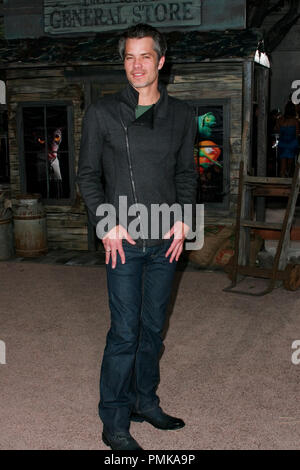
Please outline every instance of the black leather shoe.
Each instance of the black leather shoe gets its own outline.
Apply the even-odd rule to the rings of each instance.
[[[185,426],[184,421],[178,418],[173,417],[164,413],[159,407],[154,410],[148,411],[144,413],[133,412],[131,415],[131,420],[137,422],[141,422],[145,421],[151,424],[156,428],[163,430],[176,430],[181,428]]]
[[[143,450],[135,440],[130,434],[129,432],[117,432],[114,434],[110,434],[105,431],[103,431],[102,435],[102,439],[105,445],[109,446],[112,450],[121,450],[125,451],[134,450]]]

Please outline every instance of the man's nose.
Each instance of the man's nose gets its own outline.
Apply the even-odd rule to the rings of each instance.
[[[141,59],[137,58],[134,60],[134,68],[140,68],[142,64],[141,61]]]

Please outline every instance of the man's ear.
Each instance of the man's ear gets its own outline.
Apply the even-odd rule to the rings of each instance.
[[[159,61],[158,64],[158,70],[161,70],[165,62],[165,56],[162,56]]]

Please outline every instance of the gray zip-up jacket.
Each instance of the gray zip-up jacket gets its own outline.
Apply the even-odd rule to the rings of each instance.
[[[157,244],[164,234],[160,226],[159,235],[151,238],[151,205],[167,204],[171,206],[176,202],[183,208],[184,204],[195,204],[196,200],[197,177],[193,153],[196,123],[192,108],[181,100],[169,96],[165,87],[159,84],[160,98],[156,104],[136,120],[135,111],[138,101],[138,92],[129,84],[121,92],[100,99],[89,107],[84,117],[77,180],[82,195],[88,210],[91,221],[95,226],[106,217],[110,210],[109,206],[105,207],[108,211],[96,216],[97,208],[104,203],[110,203],[116,210],[116,223],[125,226],[131,235],[130,224],[135,220],[135,229],[140,221],[140,239],[136,242],[145,246]],[[127,223],[119,209],[119,196],[127,196],[127,207],[137,208],[142,204],[148,211],[149,217],[148,221],[143,218],[144,211],[136,211],[135,215],[128,216]],[[97,233],[102,238],[106,233],[99,223]],[[170,226],[178,217],[174,216]]]

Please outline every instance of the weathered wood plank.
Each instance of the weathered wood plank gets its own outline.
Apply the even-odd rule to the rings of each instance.
[[[214,80],[211,78],[207,80],[202,80],[200,77],[197,82],[182,82],[174,84],[169,84],[167,89],[171,91],[169,92],[176,91],[180,92],[189,91],[189,92],[196,91],[200,91],[204,89],[207,91],[211,90],[211,92],[216,91],[223,91],[223,93],[229,92],[233,94],[240,95],[242,89],[242,85],[240,81],[233,83],[232,81],[220,80]]]
[[[78,96],[81,92],[81,88],[79,84],[69,84],[61,80],[62,79],[52,78],[50,81],[47,77],[42,79],[36,79],[26,80],[22,79],[12,80],[9,82],[10,98],[13,94],[16,98],[19,95],[25,95],[32,94],[36,96],[39,94],[48,93],[64,93],[66,97],[73,96]]]
[[[234,76],[221,76],[221,75],[217,78],[215,75],[214,77],[207,75],[202,75],[201,78],[197,75],[191,76],[186,77],[176,76],[173,81],[174,84],[187,83],[191,84],[194,83],[206,83],[206,87],[207,86],[211,87],[213,83],[217,83],[222,82],[226,88],[229,87],[235,89],[242,89],[242,84],[240,79]]]
[[[70,250],[87,251],[88,249],[88,245],[84,240],[68,241],[65,242],[60,240],[54,240],[48,239],[48,247],[51,249],[61,249]]]
[[[64,220],[52,220],[47,217],[47,227],[52,229],[56,229],[58,230],[60,228],[66,230],[73,230],[73,228],[76,228],[87,227],[87,220],[70,221]]]
[[[9,69],[6,74],[7,80],[11,80],[21,78],[19,79],[35,78],[42,77],[46,78],[53,77],[64,77],[64,69],[51,68],[41,69],[37,68],[24,70],[24,68],[22,69]]]
[[[83,226],[85,227],[68,227],[68,231],[66,231],[65,227],[61,228],[59,228],[47,227],[48,235],[52,237],[58,237],[65,240],[71,239],[75,237],[75,239],[77,235],[87,234],[87,227]]]
[[[182,70],[182,71],[178,70],[172,74],[174,78],[174,83],[189,82],[197,81],[195,82],[204,81],[208,83],[208,85],[212,81],[217,81],[221,80],[227,82],[231,82],[235,84],[237,82],[242,82],[242,74],[240,68],[236,71],[231,69],[227,66],[222,65],[219,70],[215,71],[215,63],[212,63],[210,68],[204,69],[200,68],[199,70],[191,72],[186,71]]]
[[[232,95],[229,93],[224,93],[224,90],[215,90],[215,94],[212,90],[206,90],[202,88],[202,89],[195,90],[195,89],[191,90],[179,91],[175,89],[170,90],[168,89],[169,94],[172,96],[176,97],[176,96],[181,99],[191,100],[206,99],[206,100],[210,99],[214,100],[215,99],[222,99],[231,98]]]

